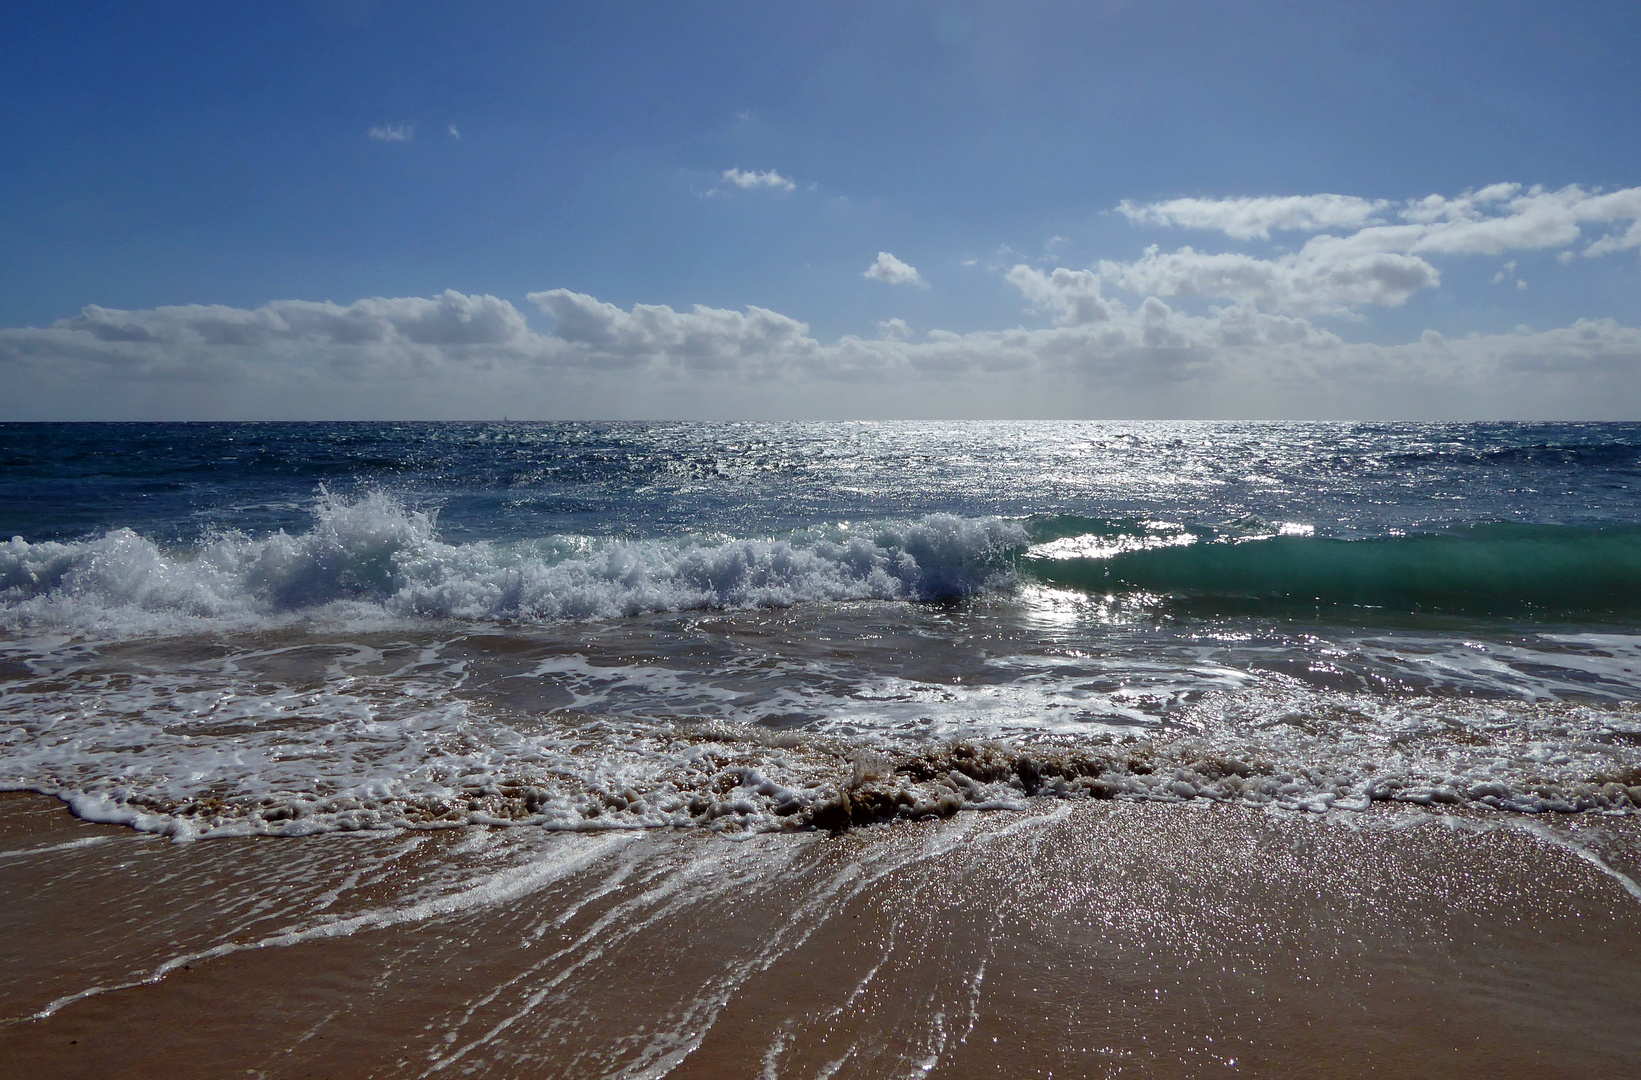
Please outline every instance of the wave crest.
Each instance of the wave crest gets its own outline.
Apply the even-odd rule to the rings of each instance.
[[[206,623],[246,624],[326,610],[372,611],[384,616],[535,620],[623,616],[662,611],[787,606],[814,601],[877,600],[930,601],[958,598],[1008,578],[1002,554],[1025,546],[1027,533],[1017,522],[932,515],[910,522],[814,530],[782,539],[597,540],[560,536],[527,542],[451,544],[438,540],[435,515],[411,509],[391,494],[377,492],[352,500],[323,492],[315,504],[313,529],[253,539],[240,533],[218,536],[194,549],[172,552],[126,528],[87,541],[29,543],[17,536],[0,548],[0,620],[9,624],[188,629]]]
[[[1361,606],[1401,611],[1495,614],[1544,612],[1600,614],[1641,611],[1641,529],[1625,526],[1599,528],[1488,523],[1445,534],[1383,536],[1350,540],[1313,536],[1294,526],[1238,523],[1217,529],[1191,529],[1167,523],[1111,523],[1097,530],[1078,518],[1035,528],[1033,546],[1020,558],[1021,571],[1044,583],[1101,593],[1135,592],[1164,596],[1199,609],[1216,611],[1303,606]]]

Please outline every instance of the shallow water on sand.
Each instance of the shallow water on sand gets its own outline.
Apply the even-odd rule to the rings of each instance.
[[[1633,820],[1536,823],[1388,808],[1346,818],[1256,810],[1034,800],[1025,811],[850,831],[726,839],[707,832],[559,834],[517,829],[174,845],[88,824],[15,800],[5,804],[3,933],[34,980],[6,980],[0,1055],[34,1075],[216,1075],[567,1076],[1204,1075],[1425,1075],[1450,1069],[1502,1076],[1621,1076],[1641,1062],[1633,1017],[1641,1002],[1641,895],[1632,876],[1641,854]]]

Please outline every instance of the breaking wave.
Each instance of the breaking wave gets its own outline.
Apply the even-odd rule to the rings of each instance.
[[[610,540],[563,536],[520,542],[451,544],[438,539],[435,515],[408,508],[392,494],[374,493],[351,501],[324,492],[314,508],[314,525],[308,532],[253,538],[240,534],[219,535],[189,550],[169,550],[124,527],[84,541],[30,543],[16,536],[0,547],[0,625],[94,627],[113,630],[188,630],[211,626],[246,626],[307,614],[531,621],[624,616],[675,609],[779,607],[814,601],[952,599],[983,588],[1009,572],[998,554],[1024,546],[1027,534],[1018,522],[931,515],[915,521],[813,530],[777,539]]]
[[[642,540],[564,536],[504,542],[447,543],[438,537],[436,515],[409,508],[393,495],[377,492],[352,500],[322,492],[309,531],[260,537],[222,533],[189,548],[169,549],[126,527],[77,542],[0,543],[0,627],[70,627],[129,633],[256,627],[305,617],[548,621],[688,610],[782,607],[822,600],[949,601],[1024,579],[1089,593],[1161,598],[1199,611],[1348,607],[1457,614],[1630,614],[1641,610],[1641,529],[1492,524],[1441,534],[1338,539],[1311,535],[1309,526],[1247,519],[1211,526],[1056,515],[1022,521],[947,515],[803,530],[776,538],[697,537]]]

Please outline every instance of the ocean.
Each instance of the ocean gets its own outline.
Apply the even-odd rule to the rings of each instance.
[[[655,996],[654,1011],[626,1028],[584,980],[621,936],[683,920],[676,896],[717,899],[689,918],[751,934],[746,972],[790,961],[869,890],[1036,828],[1066,850],[1110,838],[1076,873],[1110,875],[1112,859],[1189,831],[1193,852],[1334,836],[1338,874],[1420,835],[1402,878],[1479,857],[1477,873],[1557,858],[1609,891],[1601,917],[1635,922],[1641,777],[1641,424],[887,423],[500,423],[0,424],[0,636],[0,789],[51,797],[73,813],[0,861],[15,890],[52,895],[45,850],[150,861],[164,873],[74,864],[97,902],[146,913],[123,949],[43,953],[28,964],[44,988],[8,1003],[15,1033],[228,956],[509,912],[508,949],[606,901],[652,906],[587,931],[580,967],[507,969],[482,992],[427,1004],[428,1027],[403,1026],[380,1074],[659,1075],[702,1061],[748,984],[717,969]],[[1007,966],[978,924],[943,936],[922,923],[930,998],[853,1043],[835,1034],[864,983],[841,976],[829,1036],[783,1013],[750,1020],[749,1068],[767,1075],[928,1074],[987,1024],[981,988]],[[679,967],[700,943],[680,930],[621,970]],[[518,906],[580,874],[590,883],[531,923]],[[530,1003],[487,1026],[472,1018],[504,988]],[[1607,977],[1622,985],[1641,941],[1625,929]],[[759,931],[738,920],[764,897],[785,915]],[[992,907],[1031,889],[1006,872],[987,887]],[[1178,1067],[1186,1076],[1212,1056],[1198,1026]],[[1103,1076],[1138,1052],[1107,1031]],[[152,882],[194,899],[184,930]],[[1529,837],[1539,854],[1474,853]],[[403,960],[439,934],[382,948]],[[1629,1035],[1601,1061],[1633,1062]],[[1038,900],[1047,927],[1065,897]]]

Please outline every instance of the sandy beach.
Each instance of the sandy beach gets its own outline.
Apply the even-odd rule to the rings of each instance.
[[[1253,3],[453,3],[311,0],[301,3],[12,3],[0,8],[0,979],[0,1080],[1060,1080],[1641,1080],[1641,77],[1641,4]]]
[[[1318,816],[1223,806],[1034,801],[1032,809],[854,830],[724,838],[701,831],[558,833],[528,828],[176,842],[76,820],[53,800],[17,794],[0,801],[0,932],[6,960],[0,1054],[6,1076],[110,1077],[719,1076],[1629,1076],[1641,1063],[1641,899],[1634,884],[1641,834],[1634,819],[1455,817],[1399,809]]]

